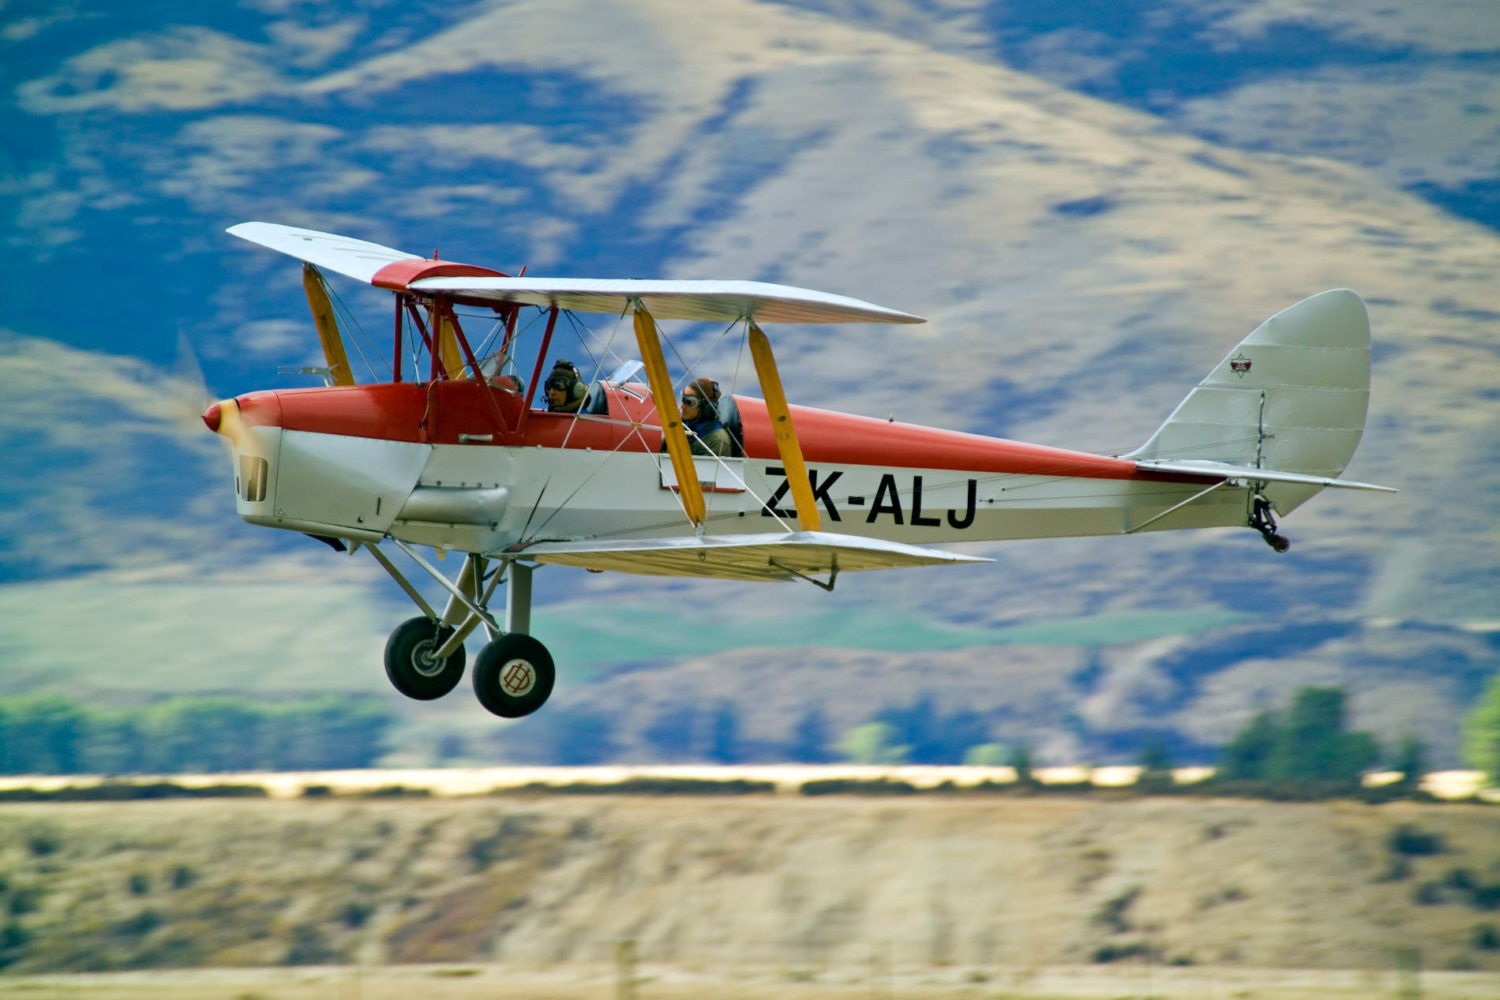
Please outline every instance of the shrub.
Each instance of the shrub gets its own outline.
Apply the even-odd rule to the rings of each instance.
[[[327,964],[338,961],[339,954],[329,946],[321,928],[316,923],[306,922],[291,927],[289,947],[282,963],[286,965],[308,965]]]
[[[1138,957],[1155,958],[1159,957],[1157,949],[1144,941],[1137,941],[1119,944],[1107,944],[1095,949],[1091,957],[1093,962],[1101,964]]]
[[[14,888],[8,895],[6,903],[7,912],[12,916],[20,916],[34,912],[39,908],[42,893],[38,887],[32,886]]]
[[[1488,951],[1500,950],[1500,932],[1493,923],[1476,924],[1471,930],[1470,939],[1470,946],[1477,950]]]
[[[431,797],[432,791],[426,788],[410,788],[400,785],[391,785],[374,788],[360,793],[360,797],[376,799],[387,798],[405,798],[409,797],[420,798]]]
[[[1117,896],[1105,901],[1092,918],[1093,923],[1107,927],[1114,933],[1121,933],[1130,929],[1130,924],[1126,916],[1127,912],[1142,892],[1140,886],[1133,886]]]
[[[1471,892],[1477,887],[1472,874],[1468,869],[1460,868],[1453,868],[1446,873],[1443,879],[1444,886],[1461,892]]]
[[[345,926],[351,929],[358,929],[366,923],[374,911],[374,906],[368,902],[357,900],[352,900],[345,905],[341,913],[341,919]]]
[[[1376,882],[1391,882],[1405,880],[1412,875],[1413,867],[1409,858],[1402,855],[1397,855],[1390,858],[1387,868],[1377,877]]]
[[[158,911],[147,908],[115,925],[119,934],[129,937],[144,937],[164,924],[164,919]]]
[[[554,785],[543,782],[533,782],[516,789],[501,789],[496,793],[503,796],[513,794],[636,795],[651,796],[727,796],[775,793],[775,782],[743,779],[728,779],[724,780],[644,776],[610,783],[577,782],[564,785]]]
[[[917,790],[915,786],[907,782],[882,778],[873,780],[853,779],[824,779],[805,782],[800,788],[800,794],[809,796],[839,794],[874,796],[900,796],[917,794]]]
[[[1471,904],[1477,909],[1491,911],[1500,909],[1500,883],[1494,883],[1483,885],[1476,885],[1471,891]]]
[[[1441,887],[1437,882],[1429,881],[1421,883],[1413,889],[1412,899],[1415,904],[1425,906],[1438,905],[1443,902],[1443,895]]]
[[[1392,853],[1410,856],[1428,856],[1440,853],[1444,848],[1444,840],[1441,834],[1424,831],[1410,824],[1401,824],[1393,829],[1388,839],[1388,847]]]
[[[53,855],[61,846],[61,837],[56,831],[49,829],[35,829],[27,833],[26,840],[28,849],[33,856],[38,858]]]
[[[32,934],[18,921],[11,920],[0,927],[0,970],[23,958]]]

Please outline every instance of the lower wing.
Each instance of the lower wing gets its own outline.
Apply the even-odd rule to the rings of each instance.
[[[737,580],[778,581],[805,579],[828,587],[838,572],[988,562],[987,559],[879,539],[824,532],[796,532],[775,534],[568,541],[543,541],[517,547],[502,554],[542,563],[574,566],[597,571],[609,570],[644,575],[697,577]],[[827,583],[814,579],[815,574],[830,574]]]

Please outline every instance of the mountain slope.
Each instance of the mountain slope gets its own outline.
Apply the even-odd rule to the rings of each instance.
[[[1365,167],[1315,156],[1246,151],[1183,131],[1213,117],[1221,138],[1257,145],[1252,84],[1208,96],[1179,93],[1161,116],[1066,88],[996,59],[995,25],[962,3],[908,31],[919,7],[720,3],[711,19],[678,0],[628,6],[571,2],[479,4],[432,21],[370,18],[337,4],[316,16],[152,10],[140,21],[58,19],[9,36],[7,117],[43,139],[14,155],[17,180],[4,189],[18,262],[5,279],[19,338],[5,341],[0,374],[25,402],[4,413],[7,457],[24,473],[5,482],[1,571],[16,586],[4,614],[18,676],[90,676],[98,647],[55,643],[51,617],[25,621],[34,601],[67,608],[49,582],[64,577],[97,589],[124,620],[191,619],[199,636],[168,659],[208,647],[255,664],[282,650],[288,684],[380,685],[377,653],[385,631],[406,614],[374,566],[239,524],[210,438],[174,429],[157,387],[181,329],[195,344],[219,394],[290,382],[269,372],[315,351],[295,266],[234,245],[221,228],[248,217],[310,225],[457,259],[543,273],[760,278],[823,287],[929,316],[918,329],[781,330],[776,346],[791,396],[831,407],[1104,452],[1137,446],[1222,353],[1264,317],[1324,287],[1353,287],[1369,300],[1376,344],[1371,422],[1348,475],[1401,487],[1397,498],[1325,493],[1285,524],[1295,549],[1278,558],[1250,531],[982,546],[998,566],[844,581],[835,595],[728,585],[693,587],[559,572],[538,577],[560,623],[692,600],[694,611],[646,615],[644,628],[691,639],[701,619],[737,628],[810,609],[833,626],[866,609],[900,608],[914,631],[1211,610],[1238,620],[1214,632],[1016,650],[981,646],[942,653],[943,669],[922,673],[925,654],[867,635],[879,668],[838,719],[860,721],[852,705],[904,703],[925,686],[957,705],[951,672],[989,679],[996,735],[1074,756],[1119,755],[1151,728],[1170,729],[1199,752],[1305,682],[1349,685],[1355,719],[1391,742],[1416,730],[1451,760],[1457,717],[1497,661],[1485,624],[1500,620],[1495,364],[1497,234],[1390,185],[1403,154]],[[620,721],[622,744],[640,746],[634,717],[671,709],[690,666],[672,653],[623,654],[604,636],[578,652],[577,691],[551,709],[610,709],[625,675],[660,677]],[[250,625],[115,585],[129,574],[255,587]],[[493,723],[470,703],[404,707],[416,727],[470,732],[470,753],[493,754]],[[796,706],[809,689],[791,672],[762,672],[757,691],[735,691],[732,666],[718,697]],[[683,331],[683,353],[723,379],[738,363],[707,330]],[[60,314],[50,293],[60,273],[109,307],[107,317]],[[379,348],[388,319],[383,295],[337,287]],[[1047,696],[1021,695],[1003,679],[1053,657]],[[313,607],[320,589],[330,604],[272,642],[259,621]],[[147,687],[161,652],[147,634],[122,632]],[[829,672],[850,658],[842,638],[798,647]],[[772,655],[749,645],[710,662],[759,664]],[[1443,121],[1452,88],[1416,88]],[[161,687],[175,687],[195,669],[163,663]],[[1250,33],[1255,8],[1240,4],[1235,30]]]

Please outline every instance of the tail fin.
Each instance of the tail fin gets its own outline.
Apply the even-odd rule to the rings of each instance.
[[[1332,479],[1342,473],[1362,437],[1369,397],[1370,339],[1368,316],[1362,299],[1352,291],[1338,288],[1312,296],[1271,317],[1244,339],[1185,399],[1142,447],[1124,457],[1151,465],[1230,466],[1292,475],[1266,481],[1275,488],[1266,492],[1282,514],[1319,492],[1315,480]]]

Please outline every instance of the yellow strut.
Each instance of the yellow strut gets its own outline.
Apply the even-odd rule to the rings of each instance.
[[[449,379],[460,379],[465,377],[465,364],[458,344],[453,322],[446,308],[435,305],[429,326],[437,331],[437,340],[441,361]]]
[[[637,303],[635,307],[634,325],[649,384],[679,488],[679,496],[685,512],[693,525],[702,526],[705,520],[705,503],[675,394],[673,390],[653,318]]]
[[[334,313],[320,272],[311,263],[304,263],[304,286],[314,321],[329,368],[331,383],[335,385],[353,385],[354,381],[341,338]]]
[[[747,321],[749,329],[749,346],[796,511],[800,528],[805,531],[820,531],[821,521],[802,453],[795,431],[769,341],[754,321]]]

